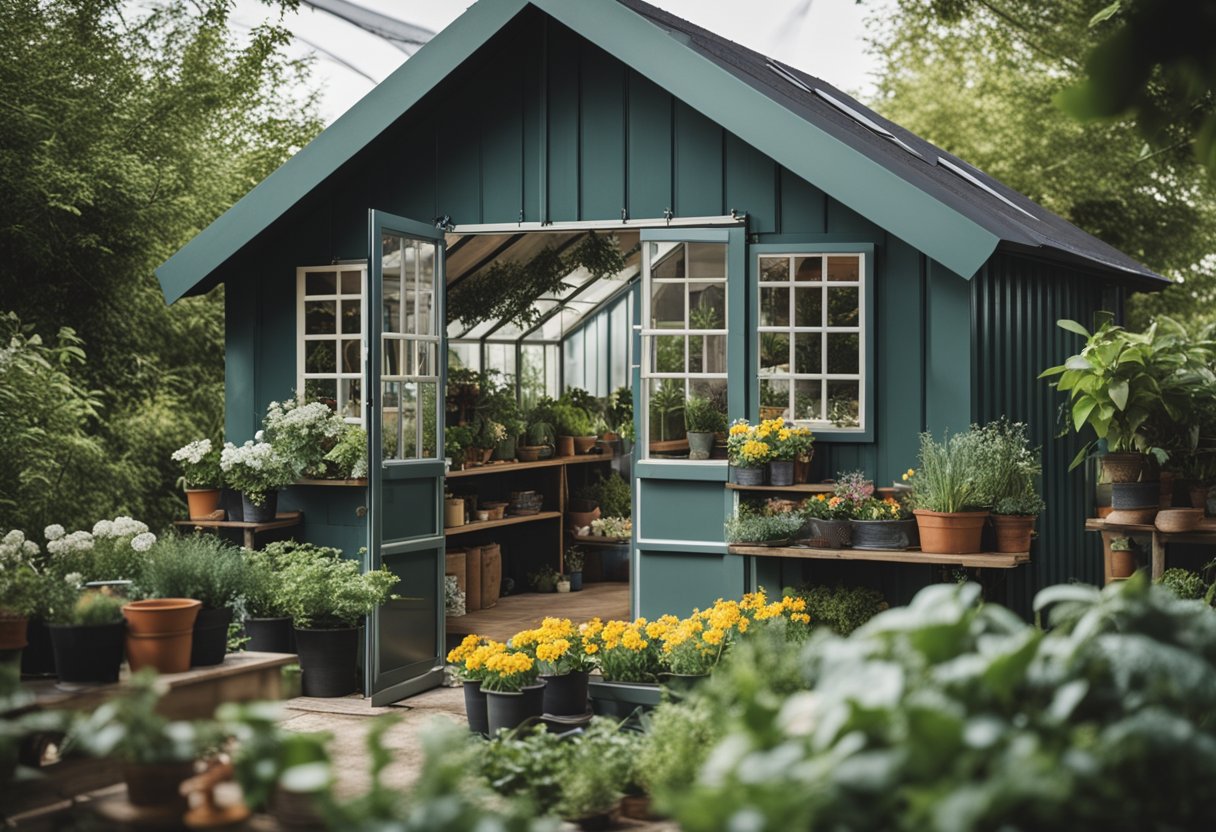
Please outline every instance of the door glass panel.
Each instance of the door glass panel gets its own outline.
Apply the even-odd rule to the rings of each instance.
[[[341,290],[343,295],[360,295],[362,291],[362,286],[361,273],[358,271],[343,271],[341,274]]]
[[[760,370],[761,374],[784,373],[789,372],[790,353],[789,335],[782,333],[772,333],[766,332],[760,334]]]
[[[704,372],[711,373],[726,373],[726,335],[708,335],[699,337],[698,340],[703,340],[705,353],[704,364]]]
[[[822,337],[820,333],[796,333],[795,338],[795,372],[801,374],[817,374],[822,372],[821,349],[821,341]]]
[[[760,280],[767,282],[789,282],[789,257],[760,257]]]
[[[335,343],[330,340],[305,341],[305,373],[329,374],[334,373],[336,369]]]
[[[339,413],[342,417],[352,419],[359,418],[362,414],[361,381],[352,379],[344,379],[339,381]]]
[[[437,452],[437,384],[431,383],[421,383],[420,387],[421,391],[422,443],[419,455],[422,458],[436,458],[440,455]]]
[[[658,280],[669,279],[683,279],[685,275],[685,254],[683,245],[677,245],[661,259],[652,264],[651,273],[652,279]],[[651,243],[652,256],[656,256],[660,248],[659,243]]]
[[[436,257],[436,246],[430,243],[421,242],[419,246],[419,322],[418,334],[426,335],[435,334],[436,330],[434,318],[434,312],[433,293]]]
[[[668,441],[681,439],[685,437],[684,418],[685,387],[682,381],[673,379],[651,379],[650,388],[650,441]]]
[[[793,418],[797,420],[819,420],[823,419],[821,402],[822,396],[822,383],[819,379],[811,380],[800,379],[796,381],[794,400],[795,413]]]
[[[860,324],[859,311],[859,291],[857,287],[829,288],[828,295],[828,326],[856,327]]]
[[[794,325],[800,327],[819,327],[823,325],[822,312],[822,290],[818,287],[811,288],[799,288],[795,290],[795,316]]]
[[[381,413],[382,425],[382,458],[387,460],[398,458],[397,454],[400,444],[401,419],[399,410],[401,405],[401,382],[390,381],[382,383]]]
[[[689,299],[690,313],[689,328],[694,329],[725,329],[725,289],[723,283],[689,283]]]
[[[400,409],[401,429],[401,444],[398,454],[398,459],[413,459],[418,457],[418,384],[411,382],[401,384],[401,396],[402,404]]]
[[[332,295],[336,294],[336,275],[332,272],[307,272],[305,276],[305,295]]]
[[[341,322],[342,332],[345,334],[359,334],[361,331],[361,300],[343,300],[341,305],[342,311]]]
[[[652,290],[651,313],[651,327],[657,329],[683,329],[685,322],[685,285],[678,283],[674,284],[655,284]]]
[[[692,279],[710,279],[723,280],[726,275],[726,246],[718,243],[688,243],[688,276]]]

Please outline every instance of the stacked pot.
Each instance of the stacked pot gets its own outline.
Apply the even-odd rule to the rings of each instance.
[[[1145,456],[1137,453],[1111,453],[1101,458],[1103,479],[1111,483],[1111,501],[1112,511],[1107,520],[1113,523],[1136,524],[1152,524],[1160,508],[1161,500],[1161,487],[1158,479],[1146,480],[1144,476],[1148,473]]]

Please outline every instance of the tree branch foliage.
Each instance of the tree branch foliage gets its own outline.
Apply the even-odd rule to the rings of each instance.
[[[112,507],[89,518],[65,498],[46,502],[14,488],[6,467],[6,505],[0,505],[0,527],[52,521],[84,525],[120,506],[157,526],[168,520],[178,505],[169,453],[192,437],[219,433],[223,409],[223,301],[219,291],[166,308],[152,270],[308,141],[320,128],[312,95],[306,91],[307,66],[284,56],[288,33],[279,22],[260,25],[238,39],[230,32],[230,2],[217,0],[135,7],[120,0],[0,0],[0,265],[0,304],[49,344],[70,330],[74,346],[86,349],[91,360],[62,368],[70,385],[97,392],[94,410],[77,420],[105,466],[122,467],[126,473],[105,489]],[[48,429],[45,448],[68,442],[67,435]],[[294,0],[270,4],[280,9],[295,7]],[[62,479],[83,476],[73,468]]]
[[[1110,0],[1061,0],[1047,4],[1029,0],[898,0],[890,14],[871,21],[871,45],[881,62],[875,106],[884,115],[972,163],[1070,221],[1180,283],[1160,294],[1135,297],[1131,306],[1131,326],[1142,329],[1152,316],[1164,313],[1185,321],[1210,320],[1216,307],[1216,260],[1210,245],[1216,237],[1216,180],[1209,178],[1191,150],[1191,121],[1155,121],[1147,141],[1137,112],[1119,118],[1080,122],[1066,115],[1055,102],[1084,79],[1081,57],[1100,44],[1109,29],[1089,25]]]

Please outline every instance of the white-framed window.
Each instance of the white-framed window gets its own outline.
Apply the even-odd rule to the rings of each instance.
[[[711,399],[725,415],[727,411],[727,246],[726,242],[665,242],[647,241],[644,262],[641,371],[646,457],[686,456],[683,404],[691,395]]]
[[[363,424],[363,326],[366,314],[366,291],[367,269],[365,264],[302,267],[297,269],[297,394],[306,400],[326,402],[349,423]]]
[[[863,253],[835,252],[798,253],[768,252],[758,254],[758,369],[761,418],[782,417],[821,430],[843,433],[866,433],[867,391],[865,372],[867,365],[867,255]]]

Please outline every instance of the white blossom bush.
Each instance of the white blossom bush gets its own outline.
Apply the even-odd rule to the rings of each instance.
[[[193,441],[172,453],[171,459],[179,464],[183,472],[183,479],[186,488],[219,488],[222,484],[222,473],[220,465],[220,449],[214,446],[209,438]]]
[[[146,560],[146,555],[156,544],[157,538],[145,523],[123,514],[112,519],[102,519],[93,524],[92,531],[78,530],[68,532],[59,524],[48,525],[44,530],[46,557],[41,571],[58,576],[79,575],[81,583],[98,581],[137,580]]]
[[[238,490],[255,505],[265,506],[270,492],[277,490],[295,481],[299,474],[298,469],[270,443],[248,441],[240,447],[227,442],[221,452],[220,465],[227,483]]]
[[[270,402],[263,424],[263,437],[301,474],[308,477],[323,478],[329,475],[326,455],[339,443],[347,429],[345,421],[325,404],[320,402],[301,404],[293,399],[282,402]]]
[[[40,553],[37,543],[27,540],[22,530],[9,530],[0,542],[0,618],[14,616],[27,616],[36,610],[36,597],[39,593],[37,585],[38,576],[33,567],[33,559]]]

